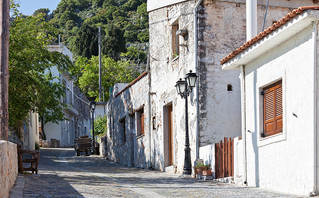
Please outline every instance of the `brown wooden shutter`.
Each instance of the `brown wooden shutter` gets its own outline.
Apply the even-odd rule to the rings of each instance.
[[[264,107],[264,135],[267,136],[282,132],[283,125],[282,118],[283,111],[282,104],[282,81],[280,81],[276,83],[267,87],[263,89],[264,95],[263,101]]]
[[[145,112],[141,113],[141,134],[139,135],[144,135],[144,113]]]

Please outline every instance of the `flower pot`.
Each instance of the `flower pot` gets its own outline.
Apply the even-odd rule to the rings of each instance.
[[[210,170],[203,170],[203,176],[211,176],[212,175],[212,171]]]
[[[207,169],[207,167],[198,167],[197,170],[197,174],[202,175],[203,175],[203,171],[206,171]]]

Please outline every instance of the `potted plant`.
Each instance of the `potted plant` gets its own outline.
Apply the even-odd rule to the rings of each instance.
[[[203,175],[203,171],[206,170],[207,170],[207,166],[205,164],[201,163],[200,163],[196,165],[196,173],[200,175]]]
[[[206,168],[207,169],[203,170],[202,175],[205,176],[211,176],[212,175],[211,166],[212,165],[208,164],[206,166],[205,164]]]

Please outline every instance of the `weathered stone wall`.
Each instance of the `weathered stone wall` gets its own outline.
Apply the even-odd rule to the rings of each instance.
[[[107,157],[111,160],[126,165],[144,168],[148,167],[149,157],[149,130],[148,125],[149,121],[148,114],[148,95],[149,91],[148,84],[148,76],[146,75],[137,82],[118,95],[118,92],[114,92],[110,98],[107,105],[108,130],[107,137]],[[144,122],[144,128],[145,134],[137,137],[137,112],[139,109],[144,108],[144,113],[145,117]],[[123,122],[125,127],[126,140],[124,143],[123,130]]]
[[[11,188],[14,184],[18,174],[18,164],[17,149],[17,145],[6,141],[0,140],[0,196],[1,198],[5,198],[9,197],[9,192]]]
[[[241,132],[240,103],[240,94],[239,71],[222,71],[219,63],[221,59],[234,50],[246,41],[246,18],[245,20],[246,7],[244,3],[236,3],[221,1],[206,0],[199,8],[199,48],[200,82],[200,147],[218,142],[224,137],[233,137],[240,136]],[[289,8],[275,7],[269,7],[265,27],[272,25],[272,22],[280,19],[289,12]],[[258,31],[262,31],[262,26],[265,9],[265,6],[258,5]],[[231,91],[227,90],[229,85],[233,86]]]
[[[188,99],[188,110],[191,154],[192,163],[195,159],[196,133],[196,100],[200,105],[200,147],[216,143],[225,137],[235,137],[241,135],[240,98],[239,71],[222,71],[219,63],[222,58],[246,41],[246,4],[239,1],[232,1],[204,0],[198,10],[198,37],[199,81],[199,99],[195,96],[196,88]],[[191,70],[195,71],[194,54],[194,16],[193,12],[195,1],[188,1],[161,8],[149,12],[151,87],[151,114],[155,119],[156,127],[152,129],[152,164],[155,169],[164,170],[166,165],[165,161],[167,153],[164,148],[167,143],[165,135],[165,109],[168,105],[173,104],[173,160],[178,172],[182,172],[184,162],[185,128],[185,102],[177,94],[174,86],[177,80],[182,77]],[[180,52],[178,58],[173,57],[173,41],[172,26],[178,21],[180,29],[188,30],[188,40],[180,36]],[[272,22],[282,18],[290,9],[280,6],[269,6],[267,20],[265,27],[270,26]],[[261,31],[265,5],[258,5],[258,30]]]

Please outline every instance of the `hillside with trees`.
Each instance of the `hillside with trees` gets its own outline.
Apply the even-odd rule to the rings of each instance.
[[[35,11],[33,15],[44,15],[45,20],[55,27],[56,27],[60,35],[60,42],[69,48],[75,56],[75,69],[71,72],[77,80],[78,85],[87,96],[95,99],[98,95],[98,80],[92,82],[92,78],[97,78],[98,64],[97,58],[98,54],[98,31],[101,26],[101,48],[103,68],[103,78],[109,81],[103,83],[104,97],[106,101],[109,96],[108,90],[117,82],[129,82],[138,76],[145,69],[147,54],[149,34],[148,29],[148,16],[146,8],[146,0],[61,0],[56,9],[51,14],[49,9],[43,8]],[[58,43],[58,36],[53,42]],[[113,68],[110,73],[110,63]],[[109,76],[115,74],[117,76]]]

